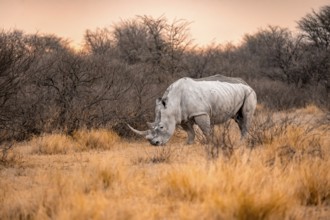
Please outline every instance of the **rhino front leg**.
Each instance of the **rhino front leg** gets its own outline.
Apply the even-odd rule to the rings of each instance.
[[[195,137],[195,132],[193,128],[193,123],[189,121],[185,123],[183,123],[181,124],[182,128],[186,131],[188,135],[187,144],[193,144]]]
[[[195,123],[199,126],[206,138],[208,143],[210,143],[212,134],[212,129],[210,121],[210,119],[209,115],[205,114],[197,116],[194,117]]]
[[[195,121],[198,126],[199,126],[203,133],[206,137],[207,142],[206,145],[206,151],[209,159],[213,159],[217,157],[219,154],[219,146],[215,145],[214,144],[212,140],[213,131],[213,127],[210,121],[210,119],[209,115],[205,114],[206,115],[195,116]]]

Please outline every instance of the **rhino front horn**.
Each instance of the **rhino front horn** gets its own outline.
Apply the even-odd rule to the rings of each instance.
[[[145,136],[149,134],[149,130],[144,131],[140,131],[135,129],[128,124],[126,125],[135,133],[142,136]]]

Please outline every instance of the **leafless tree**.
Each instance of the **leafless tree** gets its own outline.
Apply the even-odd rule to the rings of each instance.
[[[189,28],[188,30],[189,23],[184,20],[176,20],[170,24],[164,16],[158,18],[154,18],[149,16],[138,16],[136,19],[123,21],[120,24],[115,26],[114,31],[114,38],[121,57],[130,64],[143,63],[152,65],[159,68],[164,73],[170,73],[172,76],[180,70],[180,68],[184,54],[188,49],[192,42],[189,37]]]
[[[105,55],[113,49],[113,45],[112,34],[110,30],[106,28],[100,29],[102,28],[98,28],[94,31],[88,30],[86,30],[84,37],[84,49],[88,51],[87,52],[95,54]]]
[[[190,77],[197,78],[201,78],[210,75],[220,73],[218,69],[218,66],[214,68],[215,69],[217,69],[216,71],[210,66],[214,65],[216,63],[215,60],[218,56],[221,49],[216,46],[212,45],[210,47],[198,49],[199,50],[187,51],[185,54],[184,63],[185,61],[185,70],[186,74],[188,73]]]
[[[26,39],[21,31],[14,30],[8,32],[2,31],[0,34],[0,135],[0,139],[4,140],[17,135],[21,133],[16,129],[20,128],[20,121],[17,120],[21,115],[19,107],[17,103],[20,99],[19,95],[23,84],[29,79],[28,72],[35,59],[33,51],[26,44]]]
[[[314,44],[316,47],[323,48],[327,50],[330,49],[330,5],[327,5],[320,8],[319,12],[312,11],[312,13],[308,13],[305,17],[298,21],[298,25],[299,29],[303,31],[303,37]]]
[[[114,32],[113,30],[114,39],[117,48],[119,52],[119,54],[122,59],[130,64],[134,64],[140,62],[145,62],[149,56],[147,52],[147,29],[136,20],[125,20],[127,21],[122,21],[118,25],[114,26]]]
[[[293,83],[298,84],[301,79],[301,75],[297,74],[297,69],[299,65],[299,60],[303,51],[301,49],[301,38],[294,38],[289,30],[284,28],[281,28],[277,26],[269,26],[268,29],[262,29],[257,33],[253,35],[246,35],[244,39],[245,41],[245,46],[249,51],[253,55],[258,55],[262,73],[272,79],[284,81],[288,83]]]
[[[330,93],[330,5],[327,5],[320,8],[318,12],[313,11],[305,16],[300,20],[298,22],[298,26],[302,33],[303,39],[307,40],[307,44],[305,46],[304,59],[303,68],[304,72],[308,75],[312,82],[312,83],[324,85],[328,94]]]

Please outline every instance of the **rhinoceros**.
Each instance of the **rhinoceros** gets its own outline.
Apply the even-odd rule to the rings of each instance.
[[[220,74],[203,78],[195,79],[187,77],[181,78],[170,85],[167,89],[162,97],[156,100],[155,115],[155,121],[151,123],[147,123],[149,128],[148,130],[142,131],[135,129],[128,125],[131,130],[137,134],[145,137],[151,144],[156,146],[160,145],[164,145],[169,141],[175,130],[177,125],[181,125],[188,135],[187,144],[193,144],[195,137],[195,132],[193,126],[195,123],[199,127],[207,139],[209,140],[212,133],[212,129],[214,125],[223,123],[230,119],[234,119],[240,129],[242,137],[246,136],[250,124],[256,107],[257,101],[256,93],[242,78],[227,77]]]

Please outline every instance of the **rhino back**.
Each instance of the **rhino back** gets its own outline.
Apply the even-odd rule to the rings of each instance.
[[[202,78],[194,79],[196,81],[214,81],[225,82],[233,84],[243,84],[248,85],[243,79],[236,77],[229,77],[222,75],[219,74],[215,75]]]
[[[212,80],[209,78],[206,80],[196,80],[186,81],[182,84],[181,89],[181,102],[180,106],[182,113],[182,118],[186,119],[202,114],[207,114],[210,116],[213,123],[221,123],[225,121],[229,118],[234,116],[242,106],[247,93],[251,91],[252,89],[244,83],[238,83],[237,81],[234,83],[226,82],[218,80]]]

